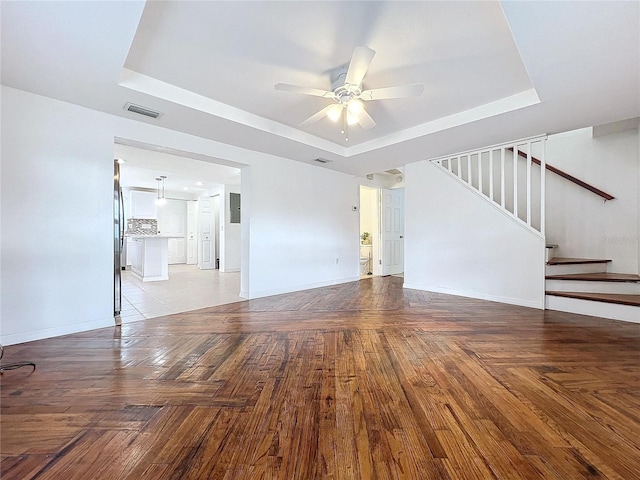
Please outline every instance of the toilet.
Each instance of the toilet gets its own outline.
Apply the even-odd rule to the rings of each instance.
[[[368,268],[367,270],[369,258],[367,257],[360,257],[360,274],[363,275],[368,273]]]
[[[368,245],[360,245],[360,274],[363,275],[367,274],[371,271],[372,265],[369,264],[372,248],[370,244]]]

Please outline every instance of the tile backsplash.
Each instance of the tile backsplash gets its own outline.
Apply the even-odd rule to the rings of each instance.
[[[138,219],[132,218],[127,220],[127,227],[125,235],[158,235],[157,220],[153,219]]]

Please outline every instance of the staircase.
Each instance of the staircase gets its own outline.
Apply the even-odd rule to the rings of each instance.
[[[547,163],[545,159],[545,137],[535,137],[473,151],[464,152],[431,160],[431,162],[520,224],[542,238],[546,238],[545,225],[545,174],[549,171],[600,197],[606,202],[615,199],[615,197]],[[612,260],[603,259],[567,258],[555,256],[553,251],[558,245],[547,245],[545,276],[545,308],[611,319],[640,323],[640,275],[607,272]],[[534,170],[533,165],[541,167]]]
[[[640,323],[640,275],[608,272],[608,267],[612,260],[604,259],[593,259],[557,257],[552,254],[557,245],[547,245],[547,261],[545,271],[545,308],[599,317]]]

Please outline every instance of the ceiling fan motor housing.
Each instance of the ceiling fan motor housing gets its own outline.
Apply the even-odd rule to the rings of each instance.
[[[330,77],[332,81],[331,90],[333,92],[335,100],[342,105],[349,103],[352,99],[356,98],[362,93],[362,89],[361,85],[357,85],[346,83],[346,79],[348,72],[349,64],[345,64],[331,71],[331,75]]]
[[[334,94],[338,103],[342,104],[346,104],[353,99],[358,97],[362,92],[360,86],[344,83],[346,84],[341,85],[334,89]]]

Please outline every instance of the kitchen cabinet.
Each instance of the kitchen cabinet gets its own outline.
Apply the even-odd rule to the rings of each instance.
[[[125,250],[126,254],[126,264],[125,262],[126,267],[131,267],[133,262],[134,262],[135,255],[134,242],[132,238],[128,237],[126,239],[126,246]]]
[[[133,253],[131,267],[131,271],[142,279],[143,282],[168,280],[168,238],[163,236],[153,235],[145,236],[132,236]]]
[[[143,219],[157,219],[157,206],[155,202],[157,194],[153,192],[133,190],[130,193],[130,218]]]

